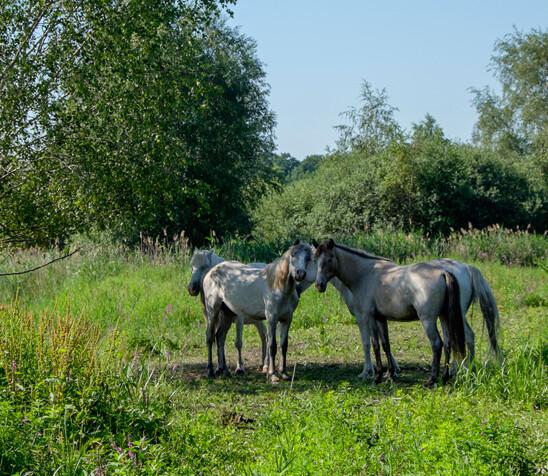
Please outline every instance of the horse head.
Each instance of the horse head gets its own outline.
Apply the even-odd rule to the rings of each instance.
[[[337,258],[334,250],[335,246],[335,242],[331,239],[325,241],[316,247],[315,257],[317,265],[316,281],[316,287],[319,292],[325,292],[328,281],[334,277],[337,264]]]
[[[288,258],[288,271],[298,284],[299,283],[303,282],[307,276],[307,272],[313,272],[310,266],[313,260],[313,249],[308,243],[301,243],[298,239],[287,252]]]
[[[188,293],[192,296],[196,296],[200,293],[202,279],[206,272],[214,265],[213,260],[213,251],[209,250],[196,250],[193,255],[190,263],[192,271],[190,281],[187,287]]]

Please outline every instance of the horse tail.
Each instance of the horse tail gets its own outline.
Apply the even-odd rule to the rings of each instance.
[[[489,337],[491,348],[495,356],[498,356],[499,352],[497,337],[497,333],[499,328],[500,323],[499,314],[495,298],[489,285],[478,268],[471,265],[469,265],[472,280],[473,298],[479,300],[480,306]]]
[[[452,273],[444,270],[444,275],[446,286],[446,297],[445,302],[446,308],[444,313],[448,323],[449,336],[452,347],[457,355],[463,358],[465,357],[465,344],[464,321],[461,308],[460,299],[460,291],[457,279],[455,277]]]

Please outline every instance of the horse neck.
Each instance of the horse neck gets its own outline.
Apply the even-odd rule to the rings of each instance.
[[[209,269],[214,266],[224,261],[224,259],[214,253],[212,253],[211,256],[211,266]]]
[[[343,297],[344,298],[351,297],[351,293],[349,289],[339,278],[335,277],[333,277],[331,281],[331,283]]]
[[[210,264],[211,264],[202,274],[200,278],[200,291],[202,294],[203,290],[203,281],[206,274],[215,266],[220,263],[224,262],[225,260],[221,257],[212,252],[210,256]]]
[[[344,286],[353,292],[360,282],[366,273],[370,271],[374,264],[374,261],[354,254],[340,248],[334,247],[337,260],[337,265],[336,276]]]

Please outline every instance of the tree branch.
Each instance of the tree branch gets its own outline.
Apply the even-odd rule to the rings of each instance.
[[[80,248],[77,248],[77,249],[70,253],[60,257],[54,259],[46,263],[34,268],[28,270],[16,272],[4,273],[0,273],[0,277],[3,276],[7,276],[20,275],[32,272],[38,270],[47,266],[57,261],[63,260],[71,256],[80,251]]]

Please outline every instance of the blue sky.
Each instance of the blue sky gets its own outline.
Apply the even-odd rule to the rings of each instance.
[[[487,69],[495,41],[516,28],[527,31],[533,28],[546,28],[548,23],[548,1],[465,0],[448,2],[431,0],[427,1],[303,0],[240,0],[233,8],[234,16],[229,23],[240,27],[241,31],[257,41],[259,57],[264,64],[271,90],[270,101],[277,118],[277,143],[279,152],[288,152],[300,159],[309,154],[325,152],[326,146],[333,146],[337,133],[333,126],[343,121],[339,114],[352,106],[357,106],[361,81],[366,78],[375,88],[386,88],[392,105],[399,108],[396,118],[406,129],[429,113],[435,117],[448,137],[468,141],[477,116],[471,102],[470,87],[496,86],[497,82]]]

